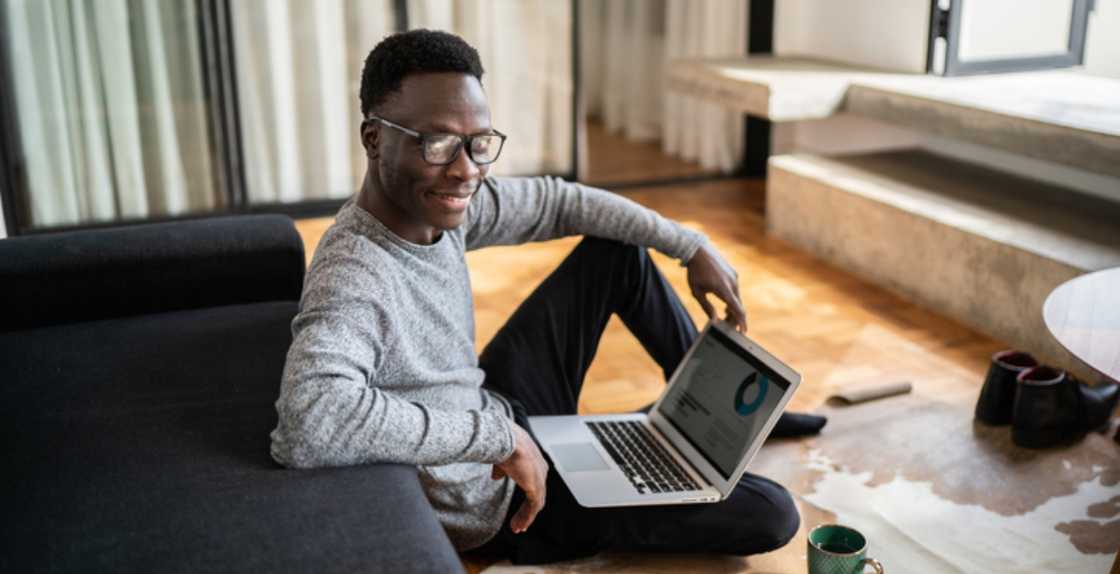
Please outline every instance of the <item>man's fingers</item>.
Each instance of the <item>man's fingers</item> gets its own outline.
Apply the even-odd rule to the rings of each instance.
[[[511,520],[510,526],[512,531],[516,534],[524,532],[531,523],[531,508],[529,503],[526,499],[522,504],[518,511]]]
[[[740,312],[741,318],[741,331],[746,334],[747,328],[747,319],[745,307],[743,306],[742,301],[740,286],[738,279],[738,274],[736,273],[734,281],[732,283],[732,293],[737,307]]]
[[[688,282],[692,293],[710,319],[714,321],[720,318],[712,304],[707,298],[707,294],[712,294],[726,304],[726,320],[734,324],[734,328],[745,333],[747,326],[746,312],[741,302],[738,272],[710,245],[703,245],[688,263]]]
[[[518,511],[511,520],[511,528],[514,533],[521,533],[528,529],[540,511],[544,506],[544,497],[540,495],[533,497],[528,496],[522,504]]]
[[[538,514],[545,506],[546,487],[544,480],[545,473],[540,475],[539,482],[535,487],[531,484],[525,484],[521,485],[526,497],[525,500],[515,515],[511,520],[511,528],[514,533],[521,533],[528,529]]]
[[[527,530],[545,504],[546,486],[546,479],[548,472],[548,464],[543,458],[533,439],[523,428],[514,423],[515,447],[514,452],[500,470],[512,479],[525,494],[525,501],[510,521],[510,528],[515,534]]]
[[[707,298],[706,296],[706,292],[698,290],[693,290],[693,295],[700,304],[703,310],[709,318],[713,320],[717,319],[717,315],[715,309]]]
[[[734,321],[740,331],[745,333],[747,320],[746,313],[737,294],[733,291],[729,290],[725,295],[724,299],[727,307],[728,318]]]
[[[734,323],[740,332],[745,333],[747,329],[747,320],[745,312],[740,305],[734,304],[729,304],[727,308],[729,319],[733,320]]]
[[[494,465],[492,468],[492,479],[497,480],[505,477],[506,475],[504,471],[498,466]]]

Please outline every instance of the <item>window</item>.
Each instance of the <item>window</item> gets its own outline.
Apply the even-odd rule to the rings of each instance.
[[[1086,32],[1090,12],[1093,8],[1093,0],[932,0],[928,68],[931,72],[948,76],[1017,71],[1075,66],[1083,63]]]

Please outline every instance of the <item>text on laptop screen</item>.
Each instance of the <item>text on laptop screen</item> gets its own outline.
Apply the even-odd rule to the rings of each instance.
[[[710,328],[683,368],[658,409],[699,451],[728,480],[788,390],[790,384],[720,332]]]

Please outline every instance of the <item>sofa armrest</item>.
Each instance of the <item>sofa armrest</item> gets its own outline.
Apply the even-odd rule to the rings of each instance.
[[[305,267],[303,244],[290,218],[282,215],[251,215],[221,217],[0,239],[0,332],[68,323],[159,312],[268,301],[300,300]]]

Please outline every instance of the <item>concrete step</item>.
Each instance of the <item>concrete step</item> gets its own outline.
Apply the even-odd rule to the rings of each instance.
[[[1113,178],[1120,175],[1120,79],[1087,74],[1079,70],[1046,70],[949,78],[922,74],[894,73],[797,56],[754,56],[746,57],[686,59],[672,62],[666,78],[668,90],[712,101],[730,109],[780,122],[820,119],[844,112],[894,124],[928,135],[964,141]]]
[[[1052,288],[1082,273],[1120,265],[1120,204],[925,152],[913,149],[847,156],[785,155],[770,158],[767,201],[767,226],[772,234],[902,295],[1018,348],[1038,354],[1042,359],[1084,375],[1088,371],[1055,341],[1042,322],[1041,306]]]

